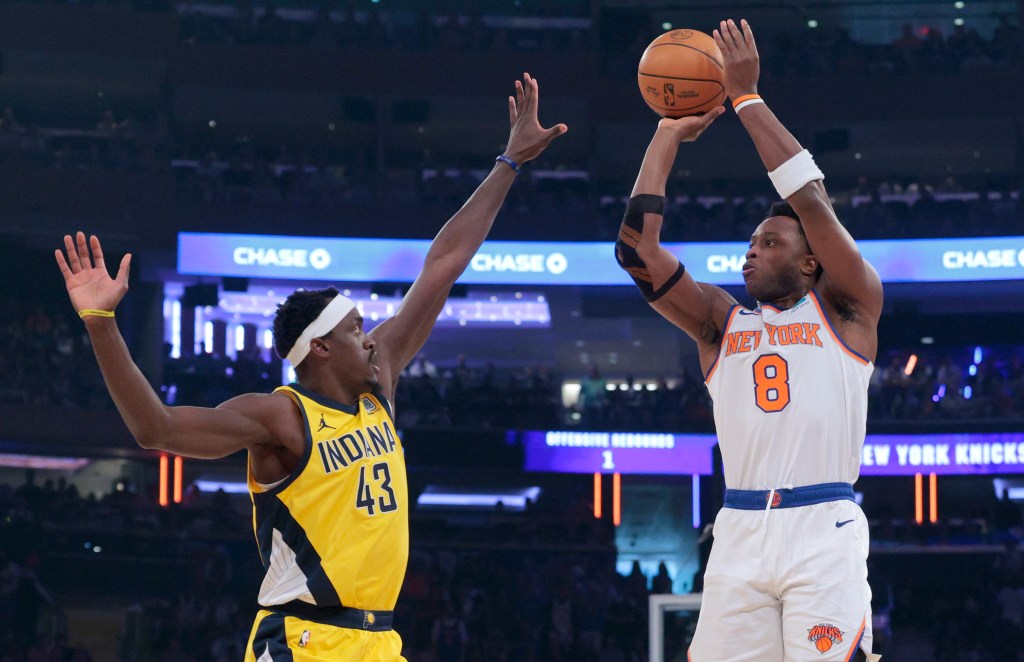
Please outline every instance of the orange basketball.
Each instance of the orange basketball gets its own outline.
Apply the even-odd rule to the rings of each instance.
[[[826,652],[831,649],[833,643],[831,639],[827,636],[823,636],[817,639],[815,643],[817,650],[822,653]]]
[[[663,34],[650,43],[640,59],[638,71],[638,83],[643,99],[652,110],[664,117],[674,118],[702,114],[721,104],[725,97],[723,81],[724,72],[722,55],[717,45],[711,37],[697,30],[685,29],[676,29]]]

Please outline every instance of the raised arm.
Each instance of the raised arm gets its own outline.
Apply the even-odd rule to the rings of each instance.
[[[523,82],[516,81],[516,96],[507,98],[511,129],[505,152],[489,174],[463,206],[443,227],[432,242],[421,271],[392,318],[382,323],[371,332],[381,359],[381,382],[386,394],[391,397],[398,374],[415,356],[426,341],[453,285],[463,272],[484,241],[520,167],[543,152],[553,139],[567,131],[565,124],[558,124],[545,130],[538,122],[539,89],[536,80],[524,73]]]
[[[117,326],[113,313],[127,291],[131,254],[123,256],[116,278],[112,279],[107,272],[99,239],[93,235],[87,245],[85,235],[80,231],[74,241],[70,235],[64,238],[67,257],[59,249],[54,252],[74,308],[81,315],[109,392],[123,419],[140,446],[198,458],[218,458],[255,445],[279,443],[285,421],[292,422],[293,436],[303,429],[292,420],[299,415],[284,395],[244,395],[227,402],[215,409],[196,407],[171,407],[164,405],[133,361]]]
[[[668,320],[686,332],[698,344],[702,365],[706,370],[717,354],[723,322],[730,307],[736,303],[730,295],[716,286],[695,281],[675,256],[660,244],[667,180],[677,155],[680,143],[694,141],[723,111],[723,107],[717,107],[703,116],[661,120],[646,153],[629,201],[616,245],[616,258],[621,268],[627,271],[651,306]]]
[[[739,118],[751,137],[764,164],[782,196],[786,198],[799,217],[809,245],[824,271],[819,288],[820,293],[838,311],[857,318],[873,330],[880,316],[882,307],[882,289],[880,279],[872,266],[863,259],[852,237],[837,218],[822,181],[823,177],[810,156],[758,96],[759,58],[752,30],[744,19],[738,25],[732,20],[722,22],[713,35],[723,55],[726,79],[725,86],[726,92],[736,106]]]

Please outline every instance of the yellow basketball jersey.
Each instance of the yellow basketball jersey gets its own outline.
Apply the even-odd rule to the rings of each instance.
[[[276,389],[291,396],[298,404],[306,424],[306,450],[294,472],[276,486],[261,486],[249,471],[248,484],[253,506],[254,531],[266,574],[259,595],[259,604],[269,606],[298,600],[322,606],[341,606],[380,611],[393,610],[404,578],[408,556],[408,494],[404,454],[386,398],[378,393],[362,393],[356,406],[343,405],[293,384]]]

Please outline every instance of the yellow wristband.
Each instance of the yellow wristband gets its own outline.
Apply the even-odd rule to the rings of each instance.
[[[82,319],[88,316],[94,316],[110,318],[114,318],[115,316],[114,311],[103,310],[97,309],[83,309],[77,312]]]

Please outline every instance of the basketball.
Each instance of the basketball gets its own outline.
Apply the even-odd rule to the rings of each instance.
[[[651,42],[640,59],[638,71],[638,83],[643,99],[651,109],[663,117],[672,118],[702,114],[721,104],[725,99],[723,58],[719,49],[712,37],[697,30],[677,29],[663,34]]]
[[[817,650],[822,653],[826,652],[831,649],[833,643],[831,639],[825,636],[818,639],[815,643]]]

